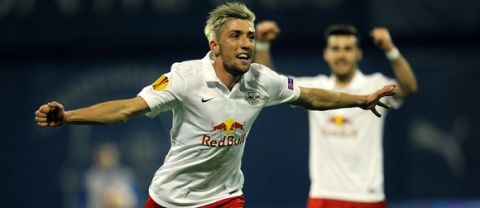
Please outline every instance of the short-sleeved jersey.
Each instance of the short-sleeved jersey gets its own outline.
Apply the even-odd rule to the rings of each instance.
[[[173,64],[170,72],[161,76],[153,84],[144,88],[139,94],[148,104],[150,111],[146,116],[153,117],[160,112],[169,110],[173,111],[173,122],[171,132],[171,146],[163,165],[156,172],[149,189],[150,196],[159,204],[166,207],[196,207],[212,203],[221,199],[243,195],[242,189],[244,178],[241,169],[241,161],[247,136],[254,121],[262,109],[266,106],[295,101],[300,96],[300,89],[293,83],[293,79],[280,75],[261,65],[252,63],[249,71],[244,74],[239,82],[230,90],[219,81],[214,70],[210,53],[204,59],[187,61]]]
[[[386,110],[381,107],[376,108],[383,115],[380,119],[371,112],[356,108],[341,109],[326,111],[309,111],[309,126],[310,142],[309,159],[311,186],[309,196],[313,198],[326,198],[353,201],[367,202],[380,201],[385,199],[383,187],[383,163],[382,140],[384,121]],[[357,70],[352,81],[346,88],[340,89],[335,88],[335,76],[328,77],[323,75],[312,77],[295,78],[300,87],[312,87],[344,92],[354,94],[369,94],[388,84],[396,82],[379,73],[364,75],[361,71]],[[381,100],[395,108],[399,106],[402,102],[392,97],[386,97]]]

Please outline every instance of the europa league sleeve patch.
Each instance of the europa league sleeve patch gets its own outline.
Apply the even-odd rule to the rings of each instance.
[[[288,77],[288,89],[293,90],[294,86],[293,79],[290,77]]]
[[[153,87],[155,91],[161,91],[165,89],[168,85],[169,84],[169,80],[167,76],[163,75],[159,77],[152,85],[152,87]]]

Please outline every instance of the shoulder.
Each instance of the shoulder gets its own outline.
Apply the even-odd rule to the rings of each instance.
[[[273,75],[271,74],[276,74],[278,75],[275,71],[262,64],[254,63],[252,63],[250,69],[250,71],[253,75],[258,76],[262,75],[262,74],[266,75],[268,74]]]
[[[280,75],[266,66],[261,64],[253,63],[252,63],[249,71],[245,74],[244,79],[249,81],[253,81],[259,83],[263,83],[268,82],[272,79],[276,77],[281,76]]]
[[[177,62],[173,64],[172,63],[171,72],[174,73],[181,75],[190,75],[193,73],[197,73],[201,70],[203,65],[201,60],[186,60],[188,61]]]
[[[300,78],[305,79],[313,81],[319,81],[323,82],[329,80],[329,77],[323,74],[319,74],[314,76],[301,77],[297,77]]]
[[[369,74],[365,74],[365,78],[369,81],[385,81],[383,82],[388,81],[392,79],[379,72],[374,72],[376,73]]]
[[[178,82],[185,84],[186,83],[195,83],[192,81],[200,81],[199,77],[203,77],[203,68],[202,61],[200,60],[190,60],[186,61],[173,63],[169,75],[173,82],[175,79],[177,83]]]
[[[253,63],[252,63],[250,68],[248,72],[243,75],[243,81],[247,86],[258,89],[262,89],[265,91],[270,91],[271,89],[278,88],[279,83],[283,80],[287,80],[286,76],[281,75],[265,66],[261,64]]]
[[[369,86],[372,88],[378,88],[383,86],[387,84],[394,84],[396,81],[394,79],[390,78],[383,74],[379,72],[376,72],[371,74],[365,75],[365,79],[364,83],[367,84],[364,86]]]

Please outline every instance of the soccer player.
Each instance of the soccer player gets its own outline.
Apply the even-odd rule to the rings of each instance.
[[[309,157],[309,168],[311,183],[308,202],[308,208],[335,208],[339,207],[360,208],[386,208],[384,189],[382,140],[384,117],[380,119],[357,109],[339,109],[326,112],[309,111],[310,148]],[[299,77],[295,78],[296,83],[302,87],[324,88],[338,92],[357,93],[364,93],[393,82],[399,86],[395,90],[395,96],[385,98],[385,103],[398,108],[402,101],[410,94],[417,90],[417,85],[415,77],[410,66],[393,43],[386,28],[375,28],[370,32],[374,43],[385,52],[395,75],[395,80],[388,78],[380,73],[364,74],[357,66],[362,57],[362,52],[359,46],[360,40],[356,28],[350,25],[333,25],[326,30],[325,37],[326,44],[323,55],[331,70],[331,76],[320,75],[311,77]],[[256,62],[267,65],[273,68],[269,48],[270,41],[274,40],[280,32],[278,25],[272,21],[265,21],[257,24],[257,51]]]
[[[149,195],[145,207],[244,207],[242,187],[244,179],[240,166],[246,140],[255,119],[264,107],[284,103],[290,103],[314,110],[323,110],[348,107],[359,107],[377,113],[376,106],[389,107],[378,100],[385,96],[392,95],[396,85],[387,85],[369,94],[355,95],[311,88],[299,88],[293,79],[280,75],[260,64],[252,64],[255,48],[255,30],[254,23],[255,15],[242,3],[226,3],[211,11],[205,27],[205,33],[209,43],[210,50],[203,59],[186,61],[173,64],[170,72],[161,76],[151,85],[146,86],[135,98],[104,102],[89,107],[66,111],[59,102],[50,102],[39,107],[35,114],[38,125],[42,127],[56,127],[65,124],[113,124],[126,121],[132,117],[145,114],[151,118],[163,111],[173,111],[173,123],[171,131],[171,146],[164,163],[155,174],[149,188]]]

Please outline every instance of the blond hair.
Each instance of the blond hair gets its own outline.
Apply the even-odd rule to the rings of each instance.
[[[250,10],[242,3],[236,2],[231,2],[222,5],[218,7],[209,13],[209,17],[208,17],[204,31],[208,41],[217,40],[217,37],[221,30],[230,18],[241,19],[250,21],[253,26],[255,19],[255,14]]]

